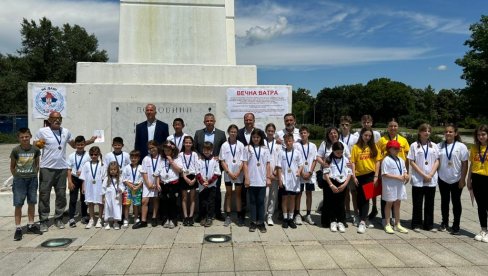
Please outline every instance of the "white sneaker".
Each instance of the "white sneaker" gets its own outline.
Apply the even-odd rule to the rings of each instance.
[[[308,224],[312,225],[315,225],[315,222],[312,220],[311,215],[307,215],[305,216],[305,220]]]
[[[358,227],[357,232],[357,233],[364,234],[366,231],[366,226],[364,222],[361,222]]]
[[[374,228],[374,224],[368,220],[367,219],[365,226],[366,224],[367,228]]]
[[[268,226],[273,226],[274,224],[274,220],[273,222],[272,216],[268,216],[267,221]]]
[[[125,229],[128,228],[129,223],[128,220],[124,220],[123,223],[122,227]]]
[[[85,225],[85,229],[89,229],[93,226],[94,222],[93,219],[90,219],[88,223]]]
[[[95,223],[95,228],[101,228],[103,225],[101,221],[101,219],[100,217],[97,221],[96,225]]]
[[[297,225],[301,225],[303,224],[301,215],[300,214],[296,214],[294,220],[295,224]]]
[[[110,223],[106,223],[105,226],[105,230],[110,230]],[[97,228],[98,228],[98,227],[97,226]]]
[[[335,222],[331,222],[330,227],[331,232],[337,232],[337,223]]]
[[[345,231],[345,227],[343,223],[341,222],[339,222],[338,225],[338,229],[340,233],[345,233],[346,229]]]
[[[141,219],[137,218],[134,223],[135,224],[139,222],[141,221],[139,220]]]
[[[115,222],[114,223],[113,227],[115,231],[116,230],[120,230],[120,228],[119,223]]]
[[[482,230],[481,232],[474,237],[474,239],[478,241],[482,241],[486,236],[486,232]]]
[[[164,224],[163,223],[163,228],[169,228],[169,220],[166,220]]]
[[[175,227],[175,225],[172,220],[169,220],[168,227],[170,229],[176,228]]]

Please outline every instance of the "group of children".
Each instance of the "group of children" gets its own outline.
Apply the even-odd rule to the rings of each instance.
[[[322,225],[334,232],[345,232],[347,208],[352,200],[358,233],[365,233],[376,213],[376,201],[366,189],[381,186],[381,206],[384,230],[388,233],[409,233],[400,223],[400,202],[406,199],[406,183],[411,183],[413,208],[411,226],[414,231],[426,230],[435,231],[433,220],[435,190],[438,185],[441,193],[442,222],[439,230],[459,234],[461,209],[460,199],[462,188],[467,184],[477,201],[479,218],[482,230],[474,239],[488,243],[487,218],[488,204],[483,203],[488,175],[488,167],[486,163],[488,126],[482,125],[475,130],[475,143],[469,155],[471,166],[468,173],[468,149],[461,142],[456,126],[450,125],[445,126],[445,140],[437,145],[430,141],[431,127],[426,124],[420,125],[417,141],[410,145],[398,132],[398,122],[393,119],[389,122],[386,134],[382,136],[371,129],[372,118],[366,114],[362,119],[362,129],[354,134],[350,133],[352,119],[347,116],[341,117],[340,128],[331,127],[326,130],[325,138],[318,148],[308,140],[309,130],[304,126],[299,129],[300,138],[298,142],[291,132],[277,138],[275,124],[268,124],[264,131],[257,129],[252,131],[249,145],[245,146],[237,139],[238,126],[232,124],[227,128],[228,140],[222,145],[219,156],[213,156],[213,143],[204,142],[202,157],[197,153],[192,136],[184,135],[176,142],[170,137],[161,145],[149,140],[147,157],[137,150],[127,153],[123,151],[123,138],[115,137],[112,143],[113,150],[103,158],[99,147],[93,146],[86,153],[84,136],[75,137],[76,151],[69,156],[68,185],[70,191],[69,226],[76,227],[75,217],[78,197],[80,197],[82,221],[87,229],[92,227],[110,229],[128,228],[129,222],[129,211],[132,206],[134,219],[133,229],[147,227],[150,212],[152,226],[156,226],[160,218],[164,228],[174,228],[180,216],[184,227],[194,225],[198,190],[198,212],[200,225],[211,227],[215,214],[216,185],[222,173],[226,189],[224,205],[226,226],[231,225],[232,195],[234,190],[238,225],[243,227],[245,218],[240,195],[244,192],[248,193],[249,231],[267,232],[266,227],[274,225],[273,214],[281,206],[282,228],[294,228],[303,223],[299,210],[302,192],[306,194],[306,216],[302,219],[311,224],[315,224],[311,217],[312,195],[316,183],[322,188],[324,197],[321,218]],[[18,133],[20,145],[11,151],[11,171],[14,176],[14,197],[16,232],[15,239],[21,239],[20,222],[22,206],[27,196],[29,222],[28,231],[41,234],[34,222],[34,207],[36,203],[37,175],[40,151],[30,144],[31,135],[29,129],[20,129]],[[453,204],[454,221],[452,227],[448,226],[450,200]],[[174,125],[184,125],[181,119],[175,119]],[[99,218],[95,219],[95,205],[98,206]],[[372,213],[368,215],[371,197],[373,205]],[[322,168],[315,175],[316,164]]]

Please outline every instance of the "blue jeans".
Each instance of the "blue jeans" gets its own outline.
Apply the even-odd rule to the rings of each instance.
[[[37,195],[38,181],[37,176],[30,178],[24,178],[14,177],[12,189],[13,193],[13,206],[18,207],[22,207],[27,197],[27,204],[37,204]]]
[[[249,187],[248,191],[248,195],[250,204],[249,208],[250,210],[250,214],[251,222],[253,222],[257,224],[260,224],[264,223],[265,209],[265,205],[266,187]]]

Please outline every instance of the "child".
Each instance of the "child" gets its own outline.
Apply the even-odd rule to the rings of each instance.
[[[374,142],[373,133],[372,129],[370,127],[361,129],[360,133],[360,137],[357,143],[353,147],[351,153],[351,160],[353,176],[353,183],[355,184],[357,192],[357,204],[359,211],[359,219],[360,221],[358,227],[357,232],[361,234],[365,233],[367,225],[370,226],[367,222],[369,203],[369,199],[366,199],[363,188],[363,185],[371,182],[377,183],[380,167],[381,155],[377,147]]]
[[[198,185],[196,182],[196,174],[198,170],[199,162],[199,158],[197,153],[194,148],[194,142],[192,136],[185,136],[183,139],[183,151],[179,153],[179,158],[182,163],[182,171],[180,179],[180,183],[182,198],[182,206],[184,219],[183,220],[183,226],[194,226],[194,220],[193,218],[195,206],[196,197],[196,189]],[[188,207],[188,192],[190,195],[190,204]]]
[[[85,197],[83,193],[81,193],[82,185],[82,180],[78,178],[81,174],[81,170],[84,164],[90,160],[90,156],[88,154],[85,150],[85,145],[86,145],[84,136],[77,136],[75,139],[75,144],[76,152],[71,153],[68,159],[69,167],[67,171],[68,179],[68,189],[70,190],[69,211],[69,227],[76,227],[76,222],[74,218],[75,214],[78,197],[78,193],[80,193],[80,202],[81,218],[84,219],[88,216],[87,211],[87,206],[85,202]]]
[[[456,126],[452,124],[446,124],[444,134],[446,140],[438,144],[439,156],[440,163],[438,173],[439,178],[438,182],[441,199],[442,222],[439,228],[441,232],[448,230],[455,235],[459,234],[460,228],[460,217],[462,212],[461,197],[462,191],[466,183],[466,178],[468,166],[468,157],[469,155],[467,147],[462,142]],[[448,227],[449,217],[449,204],[452,197],[453,212],[454,220],[451,228]]]
[[[152,219],[152,226],[155,227],[157,226],[157,214],[159,207],[159,185],[156,181],[157,174],[156,173],[158,166],[162,161],[161,157],[159,154],[158,145],[156,141],[150,140],[148,144],[149,155],[144,158],[141,165],[141,174],[144,180],[142,196],[141,221],[136,223],[131,227],[134,229],[139,229],[137,228],[147,227],[147,220],[148,206],[150,200],[153,206]]]
[[[225,198],[225,207],[226,217],[224,222],[224,226],[229,226],[231,222],[230,214],[231,210],[232,186],[235,186],[236,207],[238,216],[238,225],[243,225],[244,219],[244,215],[241,208],[241,195],[243,179],[242,169],[243,165],[241,159],[244,150],[244,146],[237,138],[238,128],[234,123],[227,128],[228,140],[222,146],[220,152],[220,157],[221,165],[225,173],[224,176],[224,180],[226,189]]]
[[[199,161],[199,170],[197,174],[197,179],[199,183],[199,215],[201,219],[200,223],[202,226],[209,227],[212,225],[215,214],[216,181],[218,180],[221,174],[218,161],[213,156],[213,143],[207,141],[203,143],[202,148],[204,159]]]
[[[120,230],[119,221],[121,220],[122,208],[122,193],[125,192],[125,186],[122,181],[121,173],[119,165],[116,161],[113,161],[108,164],[107,173],[108,177],[104,180],[103,185],[102,199],[104,203],[104,211],[105,229],[108,230],[110,229],[110,220],[112,220],[114,230]]]
[[[367,114],[361,117],[361,127],[364,128],[372,128],[373,124],[373,119],[371,115]],[[373,134],[374,142],[377,143],[378,143],[381,137],[381,135],[379,131],[373,130]],[[354,134],[359,140],[360,135],[360,131],[359,131]]]
[[[181,171],[182,164],[178,156],[178,147],[171,141],[166,140],[162,145],[161,156],[161,161],[159,164],[156,174],[156,182],[160,187],[160,208],[162,223],[162,227],[173,229],[177,224],[176,218],[177,220],[178,209],[177,205],[179,192],[180,188],[179,183],[179,175]]]
[[[301,157],[304,163],[303,165],[303,169],[300,175],[300,190],[296,196],[295,209],[295,224],[300,225],[302,224],[302,221],[300,213],[300,209],[301,197],[304,189],[306,193],[306,212],[305,221],[313,226],[315,223],[311,217],[312,191],[315,191],[315,185],[313,179],[314,171],[316,164],[317,148],[315,144],[309,142],[309,130],[306,126],[302,126],[299,130],[301,140],[295,144],[295,148],[299,151]]]
[[[255,232],[257,227],[261,233],[267,232],[264,222],[265,207],[264,202],[267,187],[271,186],[271,174],[270,163],[273,162],[268,149],[264,145],[265,136],[263,131],[259,129],[254,129],[251,133],[251,144],[248,145],[242,156],[243,166],[244,170],[245,186],[248,187],[251,224],[249,230],[251,232]]]
[[[349,162],[348,158],[343,155],[346,148],[343,143],[339,142],[332,143],[332,152],[326,160],[330,170],[330,172],[323,175],[329,187],[325,187],[327,198],[323,201],[329,201],[328,208],[323,211],[327,212],[330,220],[330,230],[336,233],[338,229],[340,233],[345,233],[345,207],[344,202],[345,194],[345,190],[351,177],[351,172],[347,165]]]
[[[345,192],[346,196],[345,199],[346,219],[349,219],[351,217],[350,206],[351,199],[352,199],[353,211],[353,225],[358,226],[359,221],[358,220],[357,192],[355,184],[352,177],[349,182]],[[351,153],[353,145],[357,143],[359,136],[351,134],[352,120],[351,116],[340,116],[340,128],[341,132],[339,136],[339,140],[345,144],[348,148]]]
[[[16,134],[20,144],[12,149],[10,156],[10,171],[13,176],[13,184],[12,188],[13,194],[13,204],[15,207],[15,229],[14,240],[18,241],[22,239],[21,219],[22,215],[22,208],[27,197],[28,209],[28,222],[27,229],[28,233],[42,234],[38,226],[34,224],[34,219],[35,205],[37,202],[37,193],[38,183],[37,174],[39,170],[39,162],[40,150],[36,147],[30,144],[30,140],[32,137],[30,130],[27,128],[20,128]]]
[[[103,213],[102,188],[103,184],[102,184],[106,177],[106,167],[103,162],[101,152],[99,146],[94,146],[89,149],[90,161],[84,164],[79,178],[83,181],[82,186],[83,193],[85,194],[85,201],[88,205],[90,219],[88,223],[86,224],[85,229],[90,229],[94,224],[96,228],[101,228],[103,224],[102,221]],[[95,225],[95,215],[94,206],[98,205],[99,217]]]
[[[393,209],[395,221],[395,230],[401,233],[408,233],[407,229],[401,226],[400,221],[400,208],[401,200],[406,200],[407,196],[405,186],[409,179],[409,176],[403,159],[398,157],[401,146],[399,142],[395,140],[391,140],[387,143],[386,148],[388,155],[383,160],[381,165],[382,181],[382,199],[386,201],[385,208],[385,214],[388,219],[391,216],[391,210],[393,205]],[[386,224],[384,228],[386,233],[393,234],[394,230],[391,225],[389,220],[387,220]]]
[[[488,181],[488,162],[486,162],[488,147],[487,148],[488,134],[488,125],[479,125],[474,132],[474,139],[475,143],[470,150],[470,162],[471,160],[467,184],[469,190],[473,192],[478,208],[478,215],[481,228],[481,232],[475,236],[475,240],[484,242],[488,242],[487,225],[487,216],[488,206],[486,196],[488,193],[488,188],[486,184]]]
[[[296,196],[300,191],[300,175],[302,175],[303,165],[303,159],[300,151],[294,148],[294,140],[292,134],[286,133],[283,138],[286,148],[281,153],[279,157],[280,163],[275,164],[278,169],[279,181],[279,186],[284,188],[282,199],[282,204],[283,220],[282,227],[286,228],[290,227],[294,229],[298,227],[297,226],[293,217],[294,216]]]
[[[116,161],[119,166],[120,170],[121,169],[130,164],[130,157],[128,153],[123,151],[122,152],[123,145],[124,147],[123,138],[119,137],[114,137],[113,140],[112,145],[113,151],[109,153],[106,154],[104,161],[105,164],[108,164],[113,161]]]
[[[271,174],[270,176],[271,184],[266,190],[266,194],[265,207],[267,214],[267,222],[268,226],[274,226],[273,216],[276,206],[278,198],[278,187],[279,189],[278,177],[275,169],[275,165],[280,162],[279,156],[281,151],[282,147],[276,143],[275,137],[276,127],[273,123],[267,124],[265,129],[266,133],[266,138],[265,143],[270,153],[272,161],[274,162],[270,162],[270,168]]]
[[[122,176],[123,181],[126,186],[127,199],[123,207],[124,209],[124,217],[123,228],[127,228],[128,226],[129,211],[131,204],[133,207],[133,212],[135,223],[136,224],[140,222],[139,215],[139,209],[141,205],[142,198],[142,194],[143,178],[141,172],[142,167],[139,165],[140,155],[140,151],[136,150],[133,150],[129,153],[131,164],[126,166],[123,171]]]
[[[438,232],[434,225],[434,201],[437,183],[438,179],[437,172],[439,165],[439,155],[438,148],[429,140],[431,131],[431,126],[427,124],[423,124],[419,126],[418,134],[418,138],[416,142],[412,143],[407,157],[412,168],[412,203],[413,207],[412,216],[412,228],[415,232],[419,232],[422,225],[424,230]],[[424,217],[422,222],[422,209],[424,213]]]
[[[179,152],[181,152],[183,147],[183,137],[190,136],[182,131],[185,126],[184,122],[182,118],[175,118],[173,121],[173,126],[175,133],[171,135],[170,134],[167,138],[168,141],[172,141],[177,147]]]

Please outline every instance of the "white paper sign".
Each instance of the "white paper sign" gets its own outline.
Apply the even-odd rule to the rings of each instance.
[[[93,142],[98,143],[103,143],[105,141],[104,136],[104,130],[95,130],[93,135],[97,137],[95,141]]]
[[[229,118],[234,119],[239,119],[243,118],[244,114],[250,112],[254,114],[256,118],[280,117],[289,112],[288,105],[288,89],[285,87],[255,87],[251,88],[227,88],[227,113]]]
[[[33,117],[36,118],[44,119],[48,118],[50,113],[54,111],[60,112],[63,117],[66,117],[67,113],[66,106],[66,90],[65,86],[50,86],[34,86],[32,90],[33,96]]]

